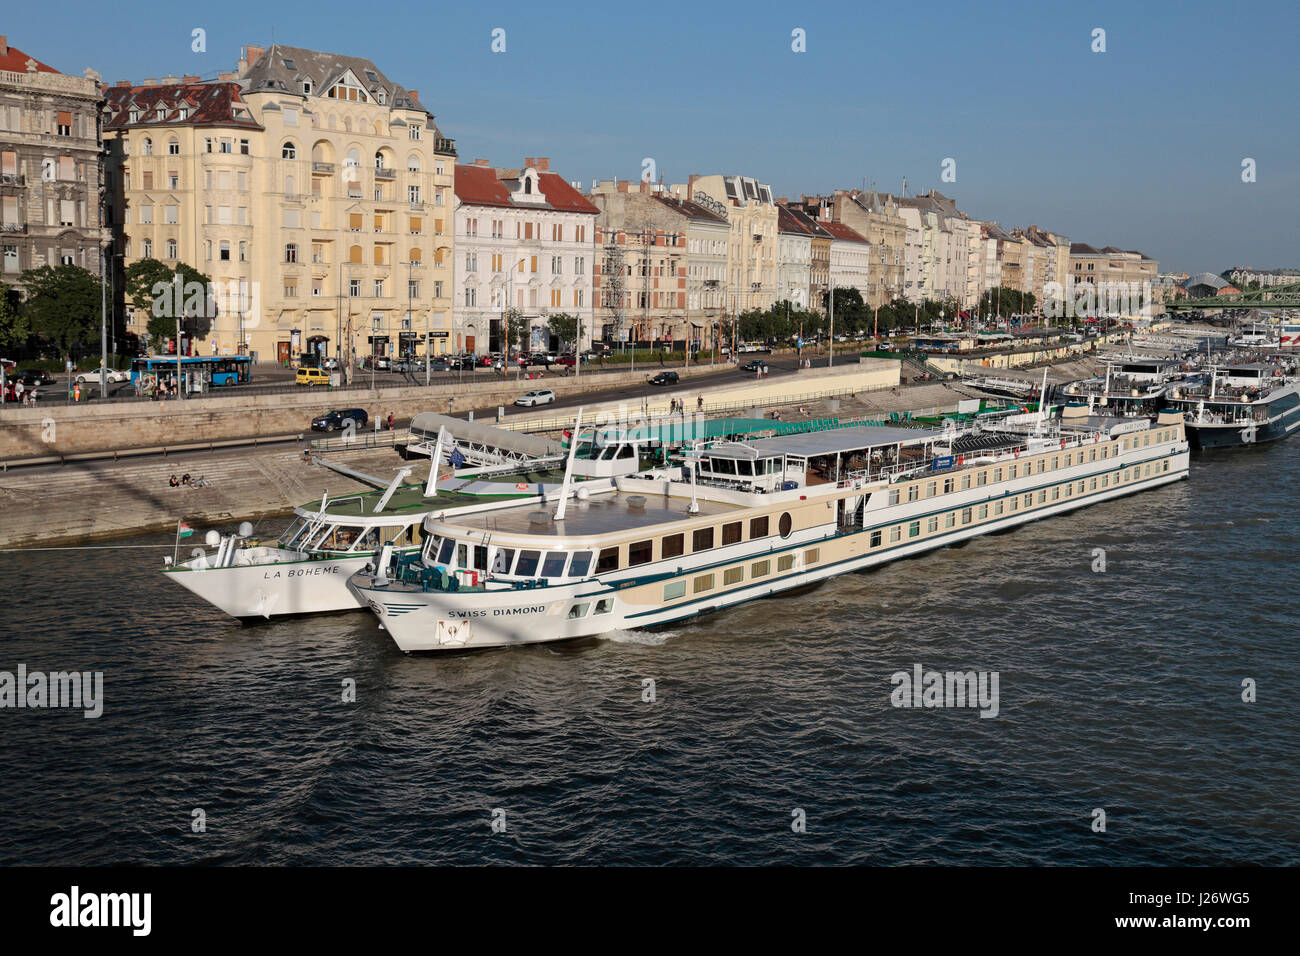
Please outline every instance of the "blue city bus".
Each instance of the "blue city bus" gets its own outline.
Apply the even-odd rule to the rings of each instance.
[[[180,370],[188,377],[193,373],[198,373],[200,380],[212,386],[223,386],[248,383],[251,378],[251,357],[246,355],[232,356],[180,356]],[[142,386],[142,378],[150,377],[165,380],[174,377],[177,371],[177,357],[164,355],[137,358],[132,361],[131,372],[131,383],[138,388]]]

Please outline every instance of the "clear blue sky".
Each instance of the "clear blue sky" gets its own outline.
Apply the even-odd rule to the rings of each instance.
[[[280,43],[370,57],[392,80],[415,89],[467,162],[480,155],[501,166],[544,154],[567,179],[639,178],[643,157],[653,157],[665,182],[684,181],[688,173],[739,172],[770,182],[780,196],[874,183],[890,191],[940,188],[973,217],[1061,231],[1078,241],[1140,249],[1160,260],[1162,270],[1219,271],[1230,266],[1300,267],[1300,56],[1300,5],[1291,2],[1059,4],[1055,2],[897,3],[679,2],[514,4],[224,2],[212,10],[173,3],[67,0],[56,7],[11,4],[1,27],[13,44],[69,73],[92,66],[109,81],[233,69],[242,44]],[[207,53],[191,52],[191,30],[207,30]],[[1242,158],[1257,160],[1257,182],[1241,182]],[[491,30],[506,29],[506,53],[491,53]],[[940,163],[955,158],[957,182],[940,182]],[[793,29],[806,30],[807,53],[791,52]],[[1106,29],[1106,53],[1091,52],[1092,30]]]

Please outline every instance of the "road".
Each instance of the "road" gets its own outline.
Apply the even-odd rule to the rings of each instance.
[[[275,365],[259,365],[254,370],[254,382],[238,389],[287,388],[293,386],[295,372]],[[486,381],[496,373],[486,367],[473,371],[432,372],[430,376],[431,387],[459,385],[465,381]],[[37,404],[42,407],[71,404],[66,377],[55,376],[53,383],[37,387]],[[772,357],[767,352],[743,353],[739,356],[741,364],[755,358],[768,360],[772,374],[795,369],[798,357],[792,353]],[[424,384],[424,377],[421,373],[410,376],[376,370],[372,378],[378,388]],[[719,362],[717,375],[691,378],[692,383],[708,384],[734,380],[745,374],[732,365]],[[545,387],[548,379],[563,378],[557,365],[550,373],[538,367],[533,372],[545,372],[541,381],[524,379],[512,374],[518,383],[521,395],[532,388]],[[127,382],[108,385],[109,398],[134,398],[133,386]],[[651,363],[637,364],[637,371],[644,369],[647,377],[663,369],[682,369],[681,363]],[[598,363],[583,369],[582,375],[631,370],[625,364],[602,366]],[[855,357],[864,346],[860,343],[845,343],[837,346],[837,352],[846,360],[851,356]],[[81,402],[92,402],[98,397],[98,381],[81,386]],[[805,355],[817,366],[826,366],[826,354],[805,350]],[[657,392],[654,387],[648,387],[626,391],[627,397],[639,397]],[[365,385],[371,380],[371,372],[354,372],[354,382]],[[218,389],[209,394],[222,397],[233,393],[225,389]],[[495,415],[495,408],[476,410],[476,416],[489,411]],[[556,407],[567,407],[568,403],[562,403]]]
[[[635,408],[638,399],[670,393],[685,394],[690,408],[689,396],[708,387],[754,379],[752,373],[746,373],[731,365],[718,365],[717,370],[685,379],[677,386],[666,389],[646,384],[629,387],[613,387],[560,398],[556,403],[527,411],[554,410],[558,412],[620,398]],[[170,453],[165,457],[180,467],[189,462],[211,461],[223,457],[281,453],[295,446],[288,443],[267,446]],[[779,380],[793,377],[798,359],[794,354],[772,357],[759,353],[741,355],[746,361],[755,356],[769,362],[771,379]],[[457,373],[437,373],[427,411],[438,411],[438,396],[444,395],[455,382]],[[519,393],[542,387],[562,376],[549,375],[540,379],[519,381]],[[77,462],[74,467],[90,470],[111,469],[118,463],[107,461]],[[495,421],[497,406],[475,408],[474,415],[476,420]],[[70,467],[56,464],[31,466],[23,469],[24,473],[38,474]],[[322,401],[321,411],[332,405],[345,404],[346,399],[334,392],[334,401]],[[825,354],[811,360],[816,368],[827,364]],[[397,427],[406,427],[411,422],[409,417],[394,419]],[[645,368],[647,378],[661,369],[656,363]],[[134,456],[121,461],[127,463],[161,456]],[[303,419],[303,434],[309,434],[309,420]],[[392,379],[400,377],[385,373],[375,373]],[[486,371],[478,373],[463,373],[484,376],[492,373]],[[523,411],[512,406],[506,413]],[[465,418],[468,414],[460,411],[455,417]],[[57,384],[44,389],[61,388]]]

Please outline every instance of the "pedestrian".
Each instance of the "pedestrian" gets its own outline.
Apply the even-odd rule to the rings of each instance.
[[[80,383],[75,383],[73,391],[74,403],[79,403],[81,395],[81,387]]]
[[[702,411],[704,402],[702,395],[697,398],[697,411]]]
[[[174,488],[179,487],[180,483],[178,477],[173,473],[170,477],[169,482],[169,486]]]
[[[393,430],[395,421],[394,415],[391,411],[387,418],[387,427],[389,431]]]
[[[191,474],[185,473],[181,480],[181,484],[185,486],[190,486],[192,482]]]
[[[16,401],[21,404],[24,400],[24,389],[25,387],[23,382],[20,378],[14,385],[14,393]]]

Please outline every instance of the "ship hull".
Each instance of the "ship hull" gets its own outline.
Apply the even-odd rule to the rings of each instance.
[[[1300,394],[1293,390],[1268,403],[1268,419],[1259,422],[1215,423],[1200,424],[1189,420],[1186,424],[1186,430],[1192,446],[1201,450],[1216,450],[1242,448],[1265,444],[1284,439],[1300,428]]]

